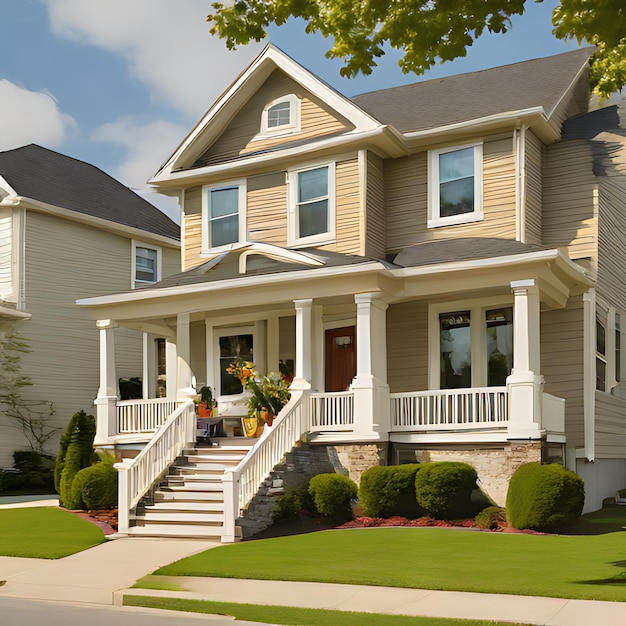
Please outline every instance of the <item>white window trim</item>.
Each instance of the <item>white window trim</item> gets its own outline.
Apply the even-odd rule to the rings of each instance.
[[[213,328],[213,361],[214,383],[213,387],[217,390],[221,389],[220,354],[220,347],[219,342],[221,337],[226,337],[234,335],[252,335],[253,359],[258,357],[254,353],[258,339],[258,334],[256,331],[257,325],[253,325]],[[224,395],[218,394],[218,401],[231,401],[249,396],[250,392],[244,389],[242,393],[231,395]]]
[[[211,191],[236,187],[238,188],[239,218],[238,223],[239,228],[238,237],[238,241],[232,243],[239,243],[247,240],[247,208],[246,204],[247,196],[246,179],[241,179],[218,184],[206,185],[202,187],[202,209],[201,213],[202,221],[202,253],[217,252],[230,249],[232,244],[227,244],[215,247],[210,247],[209,236],[209,197]]]
[[[336,238],[336,161],[326,161],[312,164],[288,171],[288,246],[297,247],[317,246],[333,243]],[[317,169],[328,166],[328,224],[329,228],[326,232],[304,237],[298,237],[298,216],[297,212],[298,200],[298,173]]]
[[[487,386],[487,364],[485,311],[497,308],[514,307],[513,297],[498,296],[490,298],[453,301],[433,304],[429,304],[428,314],[429,318],[428,332],[429,370],[429,390],[441,390],[440,369],[440,331],[439,314],[458,311],[470,311],[471,357],[471,372],[472,380],[471,384],[473,388]]]
[[[596,316],[594,319],[594,354],[596,358],[602,360],[605,364],[606,375],[605,376],[605,390],[598,390],[595,386],[595,372],[594,375],[593,385],[595,390],[610,393],[612,389],[620,384],[625,379],[624,374],[624,343],[626,336],[624,329],[624,320],[625,312],[607,304],[602,298],[596,297]],[[621,327],[620,331],[621,341],[621,381],[616,379],[617,365],[616,360],[617,356],[616,351],[616,315],[620,316]],[[598,316],[605,329],[605,354],[603,355],[597,352],[597,341],[595,325],[595,321]]]
[[[253,140],[258,140],[273,137],[295,134],[301,132],[301,100],[294,94],[289,94],[275,99],[264,106],[261,117],[260,133],[255,136]],[[271,107],[284,102],[289,102],[290,118],[291,123],[272,128],[268,127],[268,112]]]
[[[484,220],[483,203],[483,143],[475,143],[453,146],[429,151],[428,156],[428,214],[427,227],[431,228],[469,223]],[[446,217],[440,217],[439,170],[439,156],[445,153],[457,151],[474,147],[474,212]]]
[[[131,284],[133,289],[139,286],[153,284],[158,281],[162,280],[162,250],[160,247],[133,240],[132,242],[131,261]],[[145,281],[136,279],[136,260],[137,248],[143,248],[156,251],[157,255],[156,277],[156,281]]]

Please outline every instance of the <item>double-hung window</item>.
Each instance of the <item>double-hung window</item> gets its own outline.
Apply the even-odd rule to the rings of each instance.
[[[240,181],[225,185],[214,187],[205,187],[203,194],[203,250],[218,248],[245,240],[245,181]]]
[[[434,150],[429,153],[429,204],[428,227],[433,227],[466,223],[483,220],[482,193],[482,143],[464,146]]]
[[[289,172],[289,245],[317,245],[333,241],[335,237],[335,163],[323,165]]]
[[[160,278],[161,250],[158,248],[150,247],[133,242],[133,287],[143,284],[148,284],[158,282]]]

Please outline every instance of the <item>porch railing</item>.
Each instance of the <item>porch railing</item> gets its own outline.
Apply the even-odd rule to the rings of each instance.
[[[223,479],[224,509],[224,532],[222,542],[235,542],[235,520],[240,516],[240,512],[252,499],[275,466],[294,446],[305,431],[306,392],[292,391],[291,399],[276,418],[271,428],[266,427],[261,437],[248,454],[237,466],[225,471]]]
[[[456,390],[435,390],[420,392],[396,393],[390,394],[391,402],[391,431],[467,430],[500,427],[506,427],[508,422],[507,393],[506,387],[490,387]]]
[[[310,395],[310,403],[309,418],[307,426],[307,431],[313,432],[322,431],[331,431],[352,430],[354,426],[354,396],[353,392],[330,392],[326,393],[314,393]]]
[[[118,522],[120,534],[129,530],[131,512],[142,498],[159,478],[163,476],[175,459],[181,454],[184,447],[195,441],[196,431],[196,418],[194,405],[192,401],[187,401],[177,408],[158,429],[152,439],[134,459],[125,461],[116,465],[118,472]]]
[[[165,398],[158,398],[145,400],[140,399],[126,400],[117,402],[117,432],[118,434],[155,432],[176,409],[178,403],[176,400]]]

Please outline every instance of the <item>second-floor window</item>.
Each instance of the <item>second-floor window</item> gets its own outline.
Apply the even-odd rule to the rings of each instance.
[[[434,150],[429,153],[429,204],[428,227],[433,227],[466,223],[483,219],[482,196],[482,143]]]
[[[134,253],[133,282],[133,286],[150,283],[154,283],[160,281],[160,249],[149,247],[138,244],[133,244]]]
[[[289,172],[289,245],[316,245],[326,243],[334,240],[335,220],[335,163],[293,171]]]
[[[261,121],[261,136],[289,134],[299,132],[300,128],[300,99],[294,94],[289,94],[269,102],[263,109]]]
[[[245,225],[245,183],[241,181],[227,185],[205,188],[203,198],[203,214],[204,218],[203,239],[203,249],[209,249],[217,248],[243,240],[242,231]]]

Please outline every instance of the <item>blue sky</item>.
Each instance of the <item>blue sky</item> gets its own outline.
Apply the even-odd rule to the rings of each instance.
[[[34,142],[96,165],[143,194],[169,214],[176,215],[175,201],[147,193],[146,182],[213,102],[264,46],[258,43],[229,53],[221,41],[209,35],[205,17],[211,9],[209,0],[0,0],[3,27],[0,48],[0,151]],[[513,21],[513,29],[505,35],[482,35],[463,59],[437,66],[422,77],[402,74],[397,64],[399,53],[393,50],[383,57],[373,75],[350,80],[339,77],[340,62],[324,58],[329,43],[321,37],[304,34],[304,24],[295,20],[270,32],[270,41],[346,96],[426,79],[479,70],[574,49],[577,44],[560,42],[551,33],[550,15],[557,1],[549,0],[539,4],[528,0],[525,14]]]

